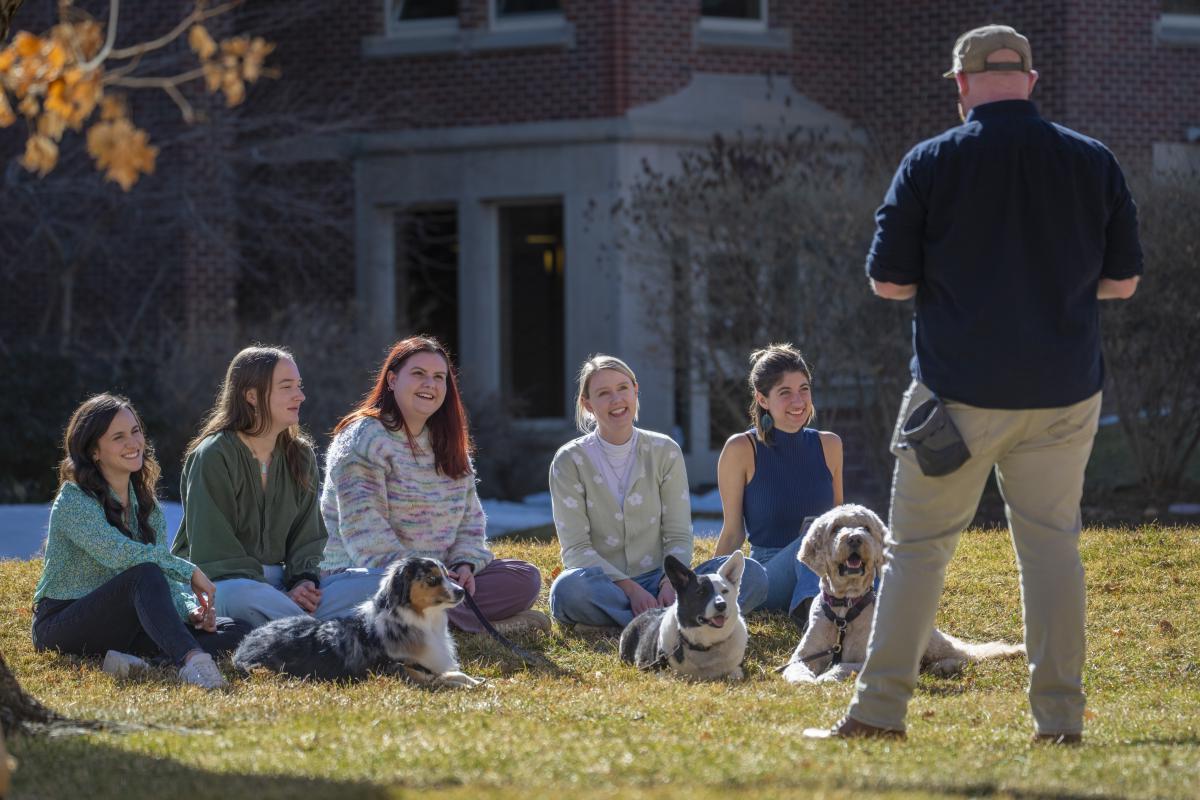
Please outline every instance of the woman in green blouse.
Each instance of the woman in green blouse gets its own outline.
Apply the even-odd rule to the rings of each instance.
[[[217,613],[240,618],[255,626],[279,618],[309,613],[325,618],[333,608],[324,601],[319,568],[327,536],[318,506],[319,469],[311,441],[299,426],[299,409],[305,399],[299,370],[290,353],[277,347],[249,347],[238,353],[229,366],[216,403],[187,452],[181,483],[184,518],[172,548],[175,554],[185,556],[202,568],[217,584]]]
[[[211,656],[234,649],[250,627],[216,614],[213,601],[216,588],[200,568],[168,552],[164,517],[154,495],[160,469],[135,411],[127,399],[104,393],[87,400],[73,413],[64,438],[64,457],[60,464],[60,488],[51,510],[43,573],[36,588],[32,636],[35,649],[53,649],[80,655],[105,653],[104,670],[123,675],[132,667],[147,665],[138,656],[164,658],[179,668],[181,679],[208,689],[226,685]]]
[[[597,628],[622,627],[644,610],[674,603],[674,590],[661,569],[667,553],[689,564],[693,554],[689,485],[681,448],[668,436],[634,427],[638,410],[638,385],[631,367],[616,357],[596,354],[585,362],[579,373],[576,422],[585,435],[562,446],[552,462],[549,481],[554,521],[561,548],[564,569],[550,589],[551,614],[562,623]],[[766,575],[759,563],[747,558],[740,595],[741,608],[746,612],[758,606],[766,596]],[[696,572],[716,572],[727,556],[703,562]]]

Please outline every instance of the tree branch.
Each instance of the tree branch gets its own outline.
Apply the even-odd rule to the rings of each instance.
[[[109,22],[104,45],[94,58],[80,64],[80,68],[86,73],[91,71],[102,64],[110,55],[113,51],[118,26],[119,0],[110,0],[109,17]]]
[[[138,57],[148,52],[162,48],[170,44],[182,35],[193,25],[219,15],[226,13],[242,3],[242,0],[231,0],[231,2],[205,10],[197,8],[180,22],[176,27],[162,37],[130,47],[111,51],[108,56],[114,59],[126,59]]]

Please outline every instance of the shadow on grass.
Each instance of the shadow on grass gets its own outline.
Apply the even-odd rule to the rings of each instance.
[[[123,799],[204,797],[224,800],[243,797],[258,800],[284,800],[329,798],[333,800],[386,800],[396,795],[387,789],[369,783],[278,775],[234,774],[204,769],[173,760],[120,749],[93,737],[36,737],[20,736],[9,741],[10,748],[19,763],[13,778],[13,797],[118,797]],[[263,767],[278,770],[288,769],[289,764],[270,764]],[[207,744],[199,736],[194,746],[202,749]]]

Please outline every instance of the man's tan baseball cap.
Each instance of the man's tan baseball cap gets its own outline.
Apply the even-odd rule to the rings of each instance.
[[[959,37],[953,50],[953,67],[942,76],[950,78],[959,72],[974,73],[989,71],[1012,71],[1029,72],[1032,68],[1032,58],[1029,40],[1011,27],[1003,25],[987,25],[968,31]],[[987,59],[990,54],[1003,49],[1009,49],[1019,53],[1020,62],[998,62],[988,63]]]

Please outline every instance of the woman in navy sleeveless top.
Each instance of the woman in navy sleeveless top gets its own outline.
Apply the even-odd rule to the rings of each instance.
[[[803,625],[812,598],[819,593],[819,577],[796,558],[808,522],[842,502],[842,442],[836,434],[809,428],[814,415],[811,393],[811,373],[799,351],[790,345],[772,345],[753,354],[749,382],[754,394],[749,413],[755,426],[748,432],[735,434],[725,444],[718,463],[718,479],[724,519],[715,554],[726,555],[741,547],[749,537],[751,557],[765,565],[768,577],[768,597],[762,608],[787,611]]]

